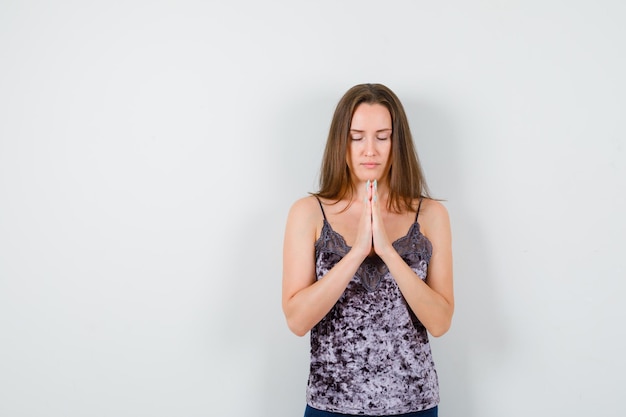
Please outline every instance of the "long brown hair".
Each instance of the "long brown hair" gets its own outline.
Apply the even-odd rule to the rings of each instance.
[[[359,84],[349,89],[340,100],[335,110],[331,123],[321,166],[319,185],[321,189],[313,195],[338,201],[346,197],[351,198],[355,191],[351,176],[346,160],[350,128],[353,115],[357,107],[362,103],[383,105],[389,110],[392,119],[391,150],[391,164],[389,174],[389,190],[388,209],[398,212],[415,210],[414,200],[423,197],[429,198],[429,192],[413,141],[405,111],[398,97],[387,87],[381,84]]]

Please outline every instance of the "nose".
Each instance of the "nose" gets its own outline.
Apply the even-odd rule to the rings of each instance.
[[[370,139],[366,141],[365,154],[366,157],[369,157],[374,156],[375,152],[375,144],[374,140]]]

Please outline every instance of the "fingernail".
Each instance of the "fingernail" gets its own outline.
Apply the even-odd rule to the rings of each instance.
[[[366,187],[367,188],[369,189],[370,187],[370,183],[371,185],[370,180],[367,180]]]
[[[377,200],[377,195],[375,194],[373,198],[373,201],[376,202]]]
[[[374,189],[377,190],[377,180],[374,180]]]

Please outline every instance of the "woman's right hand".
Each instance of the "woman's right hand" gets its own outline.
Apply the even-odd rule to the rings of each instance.
[[[372,217],[372,206],[371,201],[373,194],[371,182],[368,180],[366,184],[366,193],[362,203],[363,205],[361,216],[359,222],[358,230],[352,250],[361,255],[363,259],[373,253],[373,240]]]
[[[290,210],[286,225],[283,252],[283,279],[282,306],[289,327],[296,335],[303,336],[327,314],[341,296],[361,264],[372,248],[371,207],[367,209],[370,204],[364,204],[364,209],[359,224],[358,235],[352,249],[322,277],[318,277],[316,271],[315,245],[317,230],[321,227],[322,215],[318,201],[311,196],[298,200]]]

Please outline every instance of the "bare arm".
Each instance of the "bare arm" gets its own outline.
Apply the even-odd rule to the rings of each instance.
[[[438,337],[446,333],[450,327],[454,308],[452,258],[450,225],[448,213],[444,206],[438,202],[431,200],[425,200],[426,205],[420,224],[424,233],[432,243],[433,249],[426,281],[422,281],[417,275],[404,261],[391,245],[384,234],[378,208],[374,206],[374,248],[388,267],[391,274],[396,281],[407,302],[420,321],[433,336]],[[380,242],[380,249],[376,246]]]
[[[369,236],[366,231],[362,234],[366,237],[358,237],[354,247],[321,279],[316,281],[314,246],[317,228],[321,221],[321,212],[317,202],[312,196],[297,201],[290,210],[287,221],[284,240],[283,257],[282,305],[289,329],[297,335],[303,336],[329,312],[343,293],[348,284],[371,248],[371,223],[369,219],[370,214],[364,213],[361,230],[369,228]]]

